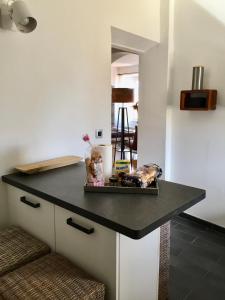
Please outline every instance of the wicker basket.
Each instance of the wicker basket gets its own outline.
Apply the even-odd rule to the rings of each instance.
[[[0,276],[19,267],[40,257],[50,252],[50,248],[46,244],[35,238],[30,235],[20,228],[15,226],[12,226],[0,231]]]
[[[10,273],[0,278],[0,294],[4,300],[10,300],[14,299],[21,300],[78,300],[104,300],[105,289],[103,284],[95,281],[82,271],[73,265],[70,261],[58,254],[49,254]]]
[[[40,299],[82,299],[86,300],[93,299],[104,299],[104,285],[89,278],[85,274],[75,267],[71,268],[71,263],[63,257],[55,254],[51,254],[40,259],[0,278],[0,300],[7,299],[23,299],[27,300]],[[13,226],[1,231],[0,232],[0,276],[49,252],[48,246],[31,236],[18,227]],[[159,280],[159,300],[167,300],[168,296],[170,241],[170,222],[169,222],[160,227],[160,257]]]

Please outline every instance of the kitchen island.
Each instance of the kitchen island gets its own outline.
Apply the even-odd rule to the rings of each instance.
[[[106,299],[115,300],[156,300],[158,295],[159,254],[160,234],[159,228],[173,217],[194,205],[205,198],[205,191],[203,190],[161,180],[159,182],[159,195],[137,194],[121,194],[85,193],[83,187],[85,180],[85,167],[83,163],[33,175],[26,175],[18,173],[3,176],[2,180],[8,184],[8,198],[11,224],[19,225],[37,237],[45,241],[51,246],[52,250],[62,254],[105,284],[107,293]]]

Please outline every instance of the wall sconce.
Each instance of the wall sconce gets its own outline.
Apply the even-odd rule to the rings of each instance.
[[[2,23],[5,21],[6,21],[7,17],[11,19],[11,24],[13,22],[19,31],[25,33],[29,33],[33,31],[34,31],[37,26],[37,21],[31,14],[25,2],[21,0],[12,0],[6,1],[8,0],[2,0],[0,3],[1,15]],[[3,29],[5,27],[7,27],[2,24],[2,25]],[[9,27],[9,20],[7,26],[8,27]]]

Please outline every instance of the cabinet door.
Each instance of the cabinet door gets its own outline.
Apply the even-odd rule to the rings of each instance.
[[[34,236],[38,238],[50,246],[52,250],[55,250],[54,220],[54,205],[46,201],[24,191],[8,185],[8,194],[9,208],[10,224],[19,226]]]
[[[55,207],[56,241],[56,252],[57,252],[67,257],[79,267],[106,285],[106,299],[116,300],[116,232],[71,212],[59,207]],[[84,229],[94,229],[94,233],[92,230],[88,231]]]

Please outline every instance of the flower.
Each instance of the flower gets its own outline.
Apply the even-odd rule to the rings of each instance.
[[[83,140],[84,142],[88,142],[91,147],[93,147],[91,141],[90,143],[90,138],[88,134],[84,134],[86,135],[83,135]]]
[[[83,135],[83,141],[86,142],[90,142],[90,138],[88,134],[84,134],[86,135]]]

